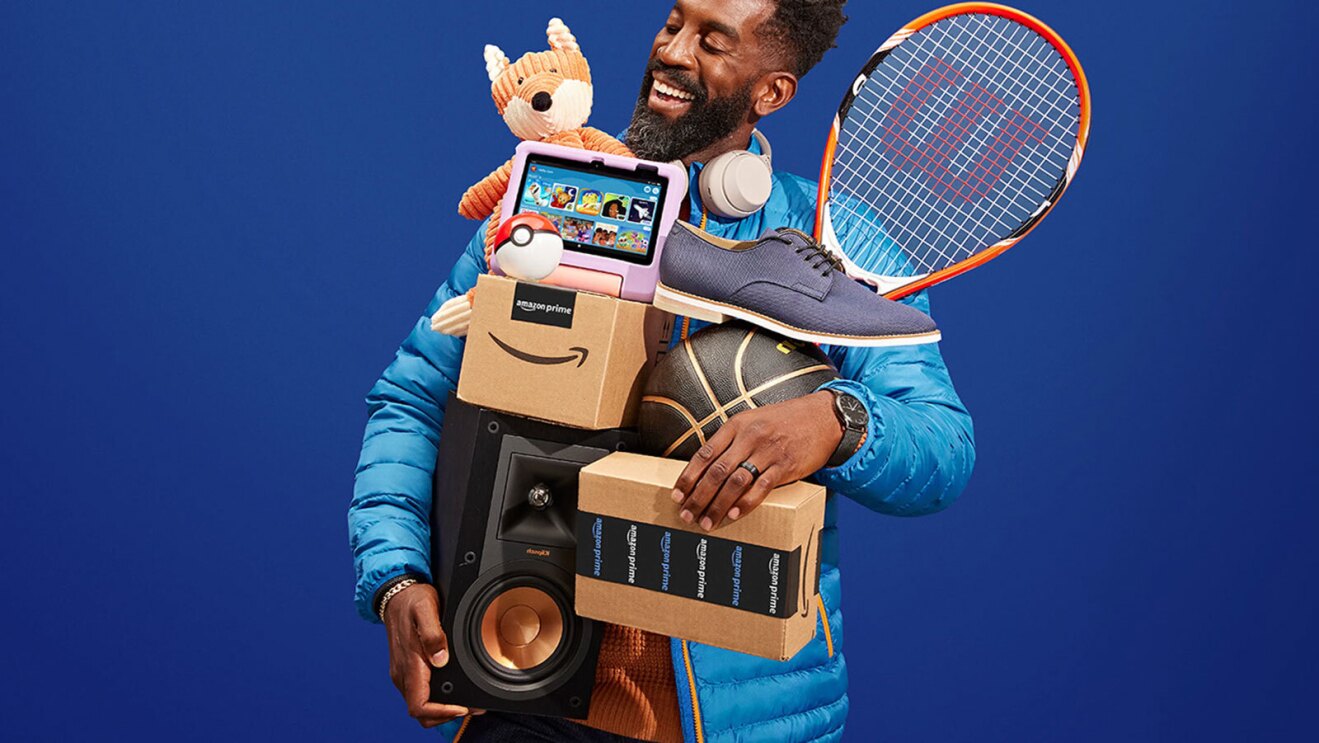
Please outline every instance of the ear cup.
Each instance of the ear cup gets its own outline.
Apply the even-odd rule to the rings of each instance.
[[[709,162],[702,171],[698,180],[698,186],[702,201],[708,211],[725,218],[745,218],[759,211],[768,200],[772,189],[772,155],[768,140],[757,130],[753,130],[752,136],[760,143],[763,154],[758,155],[746,150],[738,150],[722,154]]]

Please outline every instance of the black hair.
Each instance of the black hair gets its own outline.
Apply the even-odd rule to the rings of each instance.
[[[774,0],[775,12],[756,29],[757,34],[768,43],[773,51],[787,61],[789,71],[800,78],[818,63],[828,50],[835,47],[837,34],[848,18],[842,11],[847,0]]]

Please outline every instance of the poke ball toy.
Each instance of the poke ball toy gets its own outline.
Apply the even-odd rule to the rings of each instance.
[[[494,262],[503,274],[516,279],[536,281],[546,278],[560,265],[564,248],[560,234],[551,221],[542,215],[534,213],[522,213],[512,217],[500,225],[495,238]]]

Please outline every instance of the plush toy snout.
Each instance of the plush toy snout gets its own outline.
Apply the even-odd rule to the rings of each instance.
[[[505,71],[494,85],[496,101],[509,128],[521,139],[543,139],[551,135],[583,126],[590,116],[593,93],[589,78],[589,72],[565,75],[559,69],[530,72],[534,65],[526,58],[544,53],[524,57]]]

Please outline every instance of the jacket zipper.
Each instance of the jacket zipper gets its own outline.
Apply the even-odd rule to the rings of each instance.
[[[693,713],[693,724],[696,743],[704,743],[704,737],[702,727],[701,713],[696,689],[692,662],[688,645],[688,641],[682,639],[681,643]]]
[[[826,608],[821,594],[817,593],[816,597],[824,632],[826,643],[828,657],[832,658],[834,654],[834,646],[828,612]]]
[[[464,717],[462,722],[451,743],[459,743],[459,741],[462,737],[472,719],[470,715]]]

